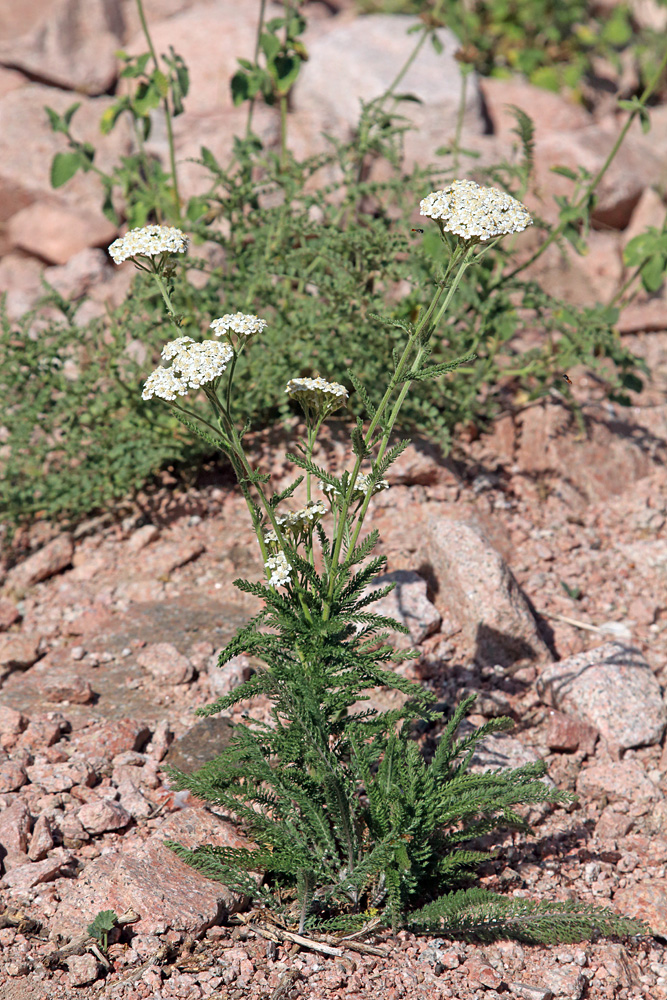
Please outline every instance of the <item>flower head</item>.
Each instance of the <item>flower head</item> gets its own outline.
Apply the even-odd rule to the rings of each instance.
[[[151,225],[140,228],[136,228],[128,232],[125,236],[114,241],[109,247],[109,252],[115,263],[120,264],[126,260],[137,257],[154,257],[162,254],[179,253],[185,253],[190,240],[179,228],[156,225]]]
[[[192,388],[197,388],[219,377],[225,370],[233,355],[233,350],[229,344],[212,341],[197,343],[189,337],[182,337],[164,346],[161,356],[166,360],[172,360],[171,368],[159,367],[147,378],[141,398],[148,399],[155,395],[167,400],[173,400],[178,395],[184,395]]]
[[[280,586],[285,585],[290,582],[291,576],[291,567],[283,551],[269,557],[265,563],[265,568],[272,573],[268,581],[270,586]]]
[[[304,378],[292,378],[288,383],[285,391],[302,406],[307,419],[313,418],[318,419],[328,415],[346,404],[348,399],[348,393],[344,386],[335,382],[329,382],[322,378]]]
[[[420,214],[437,221],[443,232],[450,232],[467,241],[481,242],[500,236],[522,231],[532,224],[532,219],[524,205],[505,192],[495,188],[481,186],[470,180],[456,180],[447,188],[431,193],[420,202]]]
[[[266,321],[254,315],[238,312],[235,314],[227,314],[220,318],[214,319],[209,326],[214,330],[216,336],[228,336],[232,332],[244,337],[249,338],[263,331],[267,325]]]

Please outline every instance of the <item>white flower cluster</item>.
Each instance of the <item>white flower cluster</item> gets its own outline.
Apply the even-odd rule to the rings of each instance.
[[[291,576],[291,567],[283,551],[281,551],[274,556],[270,556],[265,564],[266,569],[272,572],[268,582],[270,586],[280,586],[285,585],[290,582]]]
[[[505,192],[495,188],[481,186],[470,180],[456,180],[447,188],[431,193],[420,202],[420,214],[438,221],[443,231],[452,233],[465,239],[480,242],[496,237],[522,231],[532,224],[532,219],[524,205]]]
[[[277,523],[295,535],[312,525],[328,512],[323,500],[308,501],[305,506],[296,511],[291,511],[276,517]],[[269,529],[264,535],[266,543],[277,542],[277,536],[274,529]]]
[[[351,498],[351,502],[355,502],[365,497],[370,485],[371,479],[369,474],[360,473],[357,478]],[[340,491],[331,485],[320,480],[318,486],[331,502],[334,496],[340,496]],[[373,496],[380,492],[389,488],[389,484],[387,480],[381,479],[376,482],[373,488],[372,494]]]
[[[225,370],[233,355],[233,349],[229,344],[212,341],[197,343],[189,337],[182,337],[165,345],[162,351],[163,360],[173,360],[170,368],[160,366],[147,377],[141,397],[146,400],[156,396],[168,400],[174,400],[177,395],[185,395],[190,388],[197,388],[219,377]]]
[[[312,410],[319,414],[325,412],[330,413],[346,404],[348,400],[348,393],[344,386],[335,382],[329,382],[322,378],[310,378],[304,377],[291,379],[286,386],[285,392],[300,403],[304,410]]]
[[[231,332],[247,338],[263,332],[267,325],[266,321],[254,315],[238,312],[235,314],[227,314],[211,322],[210,326],[218,337],[227,335]]]
[[[126,260],[138,256],[151,257],[166,253],[186,253],[190,239],[178,228],[158,225],[151,225],[140,228],[136,228],[128,232],[125,236],[114,241],[109,247],[109,252],[115,263],[120,264]]]

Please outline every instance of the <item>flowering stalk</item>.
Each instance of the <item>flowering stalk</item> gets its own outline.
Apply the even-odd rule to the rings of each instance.
[[[262,333],[267,323],[256,316],[237,313],[214,319],[210,325],[216,338],[197,342],[190,336],[180,336],[163,347],[162,359],[170,364],[157,367],[146,379],[142,395],[147,400],[157,395],[171,404],[180,420],[226,453],[237,477],[256,532],[270,588],[285,587],[296,598],[307,621],[313,622],[310,572],[299,566],[299,548],[305,551],[305,561],[314,569],[313,535],[316,523],[328,512],[324,502],[312,498],[313,450],[323,422],[349,399],[344,385],[321,378],[292,378],[284,391],[302,407],[306,422],[306,440],[300,447],[304,458],[297,461],[306,470],[306,504],[300,510],[277,513],[275,497],[269,500],[261,484],[267,480],[251,467],[231,415],[233,377],[238,358],[254,336]],[[438,377],[458,364],[425,367],[430,339],[447,310],[466,269],[504,235],[524,230],[532,222],[525,208],[508,194],[463,180],[430,194],[421,203],[421,214],[436,221],[450,257],[430,303],[412,331],[365,433],[361,427],[352,434],[356,457],[352,471],[341,479],[319,483],[335,514],[330,556],[326,560],[326,590],[323,594],[322,619],[330,619],[336,583],[352,559],[372,496],[389,485],[382,477],[389,441],[412,381]],[[153,274],[175,326],[180,326],[164,278],[171,266],[170,255],[187,251],[188,238],[175,227],[151,226],[132,231],[112,244],[109,251],[117,264],[131,259],[138,268]],[[217,426],[181,404],[178,398],[202,387],[215,413]],[[371,473],[361,474],[361,465],[375,447],[377,451]],[[304,655],[299,648],[295,651],[307,669]],[[252,499],[251,486],[256,490],[260,503]],[[343,545],[347,545],[347,557],[342,559]],[[226,373],[227,382],[223,392],[222,377]]]

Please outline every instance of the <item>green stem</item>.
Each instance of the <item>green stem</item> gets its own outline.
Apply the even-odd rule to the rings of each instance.
[[[229,443],[226,453],[229,457],[249,510],[264,562],[266,562],[270,554],[266,546],[260,524],[257,523],[255,512],[250,493],[245,484],[246,479],[251,481],[260,500],[261,504],[274,531],[281,549],[287,554],[285,541],[273,507],[269,502],[259,483],[252,482],[253,471],[245,453],[242,443],[228,410],[222,405],[214,391],[206,394],[218,415]],[[305,617],[312,622],[312,616],[305,600],[305,593],[299,581],[295,579],[294,585]]]
[[[260,0],[260,11],[255,40],[255,46],[253,60],[254,64],[257,65],[260,49],[260,42],[262,30],[264,24],[266,5],[267,0]],[[256,98],[254,96],[250,99],[246,124],[245,134],[246,140],[250,136],[255,103]]]
[[[280,117],[280,165],[281,171],[285,172],[287,164],[287,96],[283,94],[279,97]]]
[[[461,71],[461,87],[455,132],[453,156],[453,164],[454,174],[458,175],[460,144],[464,118],[467,93],[468,76],[473,67],[468,63],[462,63],[460,67]]]
[[[374,434],[396,386],[400,382],[413,347],[423,328],[431,323],[431,318],[443,293],[443,286],[441,282],[427,310],[420,318],[414,331],[408,341],[389,384],[365,435],[364,442],[367,447],[371,444]],[[331,610],[331,603],[345,531],[350,503],[363,458],[363,456],[357,456],[339,516],[337,533],[332,556],[327,597],[323,611],[323,620],[328,620]],[[373,488],[369,487],[369,496]]]
[[[185,415],[198,421],[205,425],[215,435],[219,435],[219,429],[197,413],[188,410],[174,401],[169,401],[172,408],[178,410]]]
[[[178,179],[176,163],[174,138],[168,96],[164,96],[163,103],[168,139],[170,162],[176,211],[179,221],[181,214],[181,202],[179,192]],[[143,0],[136,0],[138,12],[142,28],[155,69],[160,70],[158,59],[150,34],[143,6]]]
[[[391,411],[388,421],[384,427],[375,462],[381,461],[385,454],[394,427],[401,408],[409,390],[411,382],[405,381]],[[447,308],[467,268],[475,258],[474,248],[470,247],[465,252],[459,268],[448,290],[445,299],[432,323],[436,327]],[[373,492],[371,484],[358,514],[354,532],[350,541],[349,551],[353,551],[357,543]],[[413,363],[413,368],[417,371],[426,352],[425,346],[420,344]],[[437,295],[433,301],[432,306],[437,303]],[[453,258],[457,257],[455,250]]]
[[[180,333],[180,328],[176,320],[177,314],[171,301],[167,287],[159,270],[160,264],[154,264],[151,272],[158,286],[166,306],[169,315],[177,329]]]
[[[425,25],[421,30],[420,36],[417,43],[399,71],[393,81],[378,101],[378,107],[381,108],[388,99],[393,96],[396,89],[405,76],[417,57],[432,29]]]
[[[158,189],[153,182],[150,160],[146,153],[142,136],[136,119],[132,116],[132,126],[135,138],[141,159],[146,180],[146,186],[150,190],[155,210],[156,217],[158,224],[162,225],[163,221]]]

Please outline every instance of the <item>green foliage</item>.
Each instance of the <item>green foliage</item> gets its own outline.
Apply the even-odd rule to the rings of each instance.
[[[240,68],[232,78],[231,83],[233,102],[237,106],[260,95],[269,106],[281,99],[287,98],[296,81],[301,65],[309,56],[299,36],[306,30],[306,19],[300,15],[289,11],[287,16],[274,18],[265,23],[259,37],[259,51],[263,59],[252,62],[246,59],[239,59]]]
[[[101,945],[103,950],[106,951],[108,944],[108,934],[114,927],[118,920],[117,914],[112,910],[99,911],[92,923],[88,925],[87,932],[90,936],[95,937]]]
[[[189,89],[189,73],[183,60],[170,45],[168,55],[161,56],[167,72],[159,66],[144,23],[146,37],[151,51],[137,56],[130,56],[120,50],[118,56],[123,64],[119,78],[134,82],[134,89],[118,98],[103,114],[100,121],[100,130],[103,135],[109,134],[123,117],[130,123],[137,150],[114,166],[109,174],[95,166],[95,149],[91,144],[79,141],[72,132],[71,124],[80,102],[74,103],[62,116],[47,106],[45,110],[52,130],[65,136],[70,152],[58,152],[52,161],[50,178],[53,188],[61,187],[80,170],[97,174],[104,192],[102,211],[111,221],[119,225],[125,217],[131,228],[145,225],[152,217],[173,222],[179,221],[181,213],[171,125],[171,119],[184,112],[184,101]],[[152,125],[151,116],[160,105],[165,109],[171,157],[171,173],[165,172],[156,160],[145,153],[144,144],[150,136]]]
[[[442,266],[442,246],[434,232],[411,237],[407,220],[421,196],[447,180],[416,168],[409,176],[397,171],[383,182],[358,181],[362,160],[357,143],[336,146],[327,157],[290,164],[286,172],[253,136],[236,142],[236,167],[225,169],[203,148],[201,161],[211,172],[211,190],[198,209],[204,214],[191,229],[220,247],[222,263],[212,266],[193,257],[189,262],[204,278],[195,285],[179,270],[172,277],[174,299],[185,324],[181,333],[200,339],[202,327],[192,316],[215,317],[231,309],[257,310],[269,320],[262,352],[249,352],[238,361],[234,413],[256,427],[290,417],[295,411],[283,388],[293,376],[355,371],[357,380],[349,408],[353,417],[367,415],[378,404],[384,375],[411,322],[425,303],[435,266]],[[164,465],[195,465],[215,453],[213,445],[191,445],[175,417],[148,407],[140,398],[141,379],[151,362],[136,365],[131,345],[144,344],[156,362],[164,337],[160,295],[140,274],[135,280],[134,300],[111,313],[110,331],[102,337],[100,321],[79,327],[73,318],[49,322],[35,340],[28,334],[34,316],[15,324],[4,321],[0,338],[1,381],[13,402],[6,417],[6,472],[0,492],[0,510],[13,521],[43,517],[79,518],[135,490]],[[562,371],[582,364],[603,375],[611,396],[626,404],[641,386],[639,362],[622,344],[614,329],[617,311],[599,306],[583,309],[560,303],[519,271],[509,277],[503,251],[497,248],[463,278],[447,330],[430,339],[430,380],[404,403],[399,431],[427,429],[447,452],[457,423],[488,423],[519,391],[529,400],[547,394]],[[524,187],[528,179],[532,133],[524,115],[518,122],[525,155],[513,165],[497,166],[489,180]],[[403,126],[382,124],[367,113],[366,141],[392,158]],[[518,342],[524,332],[538,324],[546,335],[528,352]],[[344,179],[331,188],[314,184],[335,165]],[[76,379],[66,379],[59,363],[67,358],[79,367]],[[477,361],[448,374],[452,357],[472,357]],[[386,307],[396,288],[408,282],[413,291]],[[122,170],[128,192],[136,169],[127,160]]]
[[[284,598],[269,624],[279,629],[268,650],[265,636],[252,630],[270,622],[258,620],[228,646],[220,662],[242,647],[265,660],[268,668],[204,711],[219,711],[242,699],[262,693],[273,701],[273,726],[238,726],[226,752],[191,776],[172,771],[177,788],[186,788],[240,818],[257,847],[253,850],[202,846],[192,850],[169,842],[179,856],[207,875],[259,900],[284,918],[297,917],[299,929],[323,927],[333,919],[350,929],[362,911],[381,908],[384,923],[397,928],[417,903],[468,880],[488,853],[465,847],[468,840],[505,826],[528,829],[515,807],[531,803],[568,801],[568,797],[539,780],[546,770],[542,762],[503,772],[474,773],[469,767],[478,742],[513,725],[509,719],[495,719],[459,740],[455,734],[475,697],[461,703],[442,733],[435,755],[428,762],[411,736],[408,721],[421,700],[421,717],[433,721],[438,718],[421,688],[384,673],[373,676],[365,636],[342,639],[340,625],[329,631],[336,643],[314,655],[295,637]],[[349,712],[355,691],[367,688],[374,681],[401,688],[413,697],[402,710],[380,713],[373,710]],[[250,872],[263,873],[264,885],[254,883]]]
[[[644,289],[651,294],[657,292],[663,284],[667,270],[667,232],[663,221],[663,226],[661,230],[651,227],[628,242],[624,250],[624,263],[628,266],[636,269]]]
[[[521,898],[502,897],[478,888],[469,888],[443,896],[410,915],[408,925],[415,931],[439,931],[442,927],[453,937],[474,938],[488,942],[508,937],[531,944],[553,944],[559,942],[576,942],[599,935],[622,936],[645,934],[648,927],[641,921],[619,916],[610,909],[576,901],[556,902],[549,900],[537,901]]]
[[[457,154],[455,150],[443,169],[417,168],[407,175],[400,164],[405,123],[398,115],[389,116],[380,97],[364,107],[357,136],[351,143],[332,143],[328,153],[299,162],[288,154],[285,131],[280,155],[265,150],[249,127],[245,139],[236,139],[230,164],[222,165],[202,146],[201,163],[210,173],[210,190],[189,203],[186,213],[195,238],[218,244],[217,263],[189,260],[202,277],[195,285],[180,269],[172,277],[172,293],[184,325],[181,332],[199,340],[203,326],[193,316],[214,318],[230,308],[260,311],[268,320],[264,352],[250,352],[239,359],[233,412],[254,428],[289,418],[295,411],[283,388],[292,376],[352,372],[351,418],[372,415],[395,351],[427,300],[435,269],[444,267],[443,247],[434,229],[411,235],[409,219],[424,194],[451,181]],[[101,322],[79,327],[69,304],[56,301],[65,321],[48,321],[35,340],[30,332],[35,316],[3,324],[0,342],[3,382],[12,402],[6,418],[0,511],[13,522],[39,517],[77,519],[137,489],[163,466],[194,467],[215,450],[204,434],[193,448],[178,417],[149,409],[140,399],[141,369],[132,359],[137,342],[146,346],[155,361],[163,341],[160,294],[139,275],[132,303],[110,313],[110,331],[101,337]],[[447,452],[456,426],[471,422],[483,426],[515,400],[531,401],[550,392],[562,373],[577,363],[601,374],[610,397],[626,405],[641,387],[641,364],[623,345],[614,328],[618,313],[612,307],[579,309],[557,301],[524,276],[525,268],[499,247],[463,277],[447,329],[431,336],[422,392],[406,398],[398,431],[427,431]],[[70,151],[57,154],[52,167],[53,184],[63,184],[78,169],[93,170],[101,181],[104,210],[115,219],[122,206],[132,226],[155,221],[177,221],[175,173],[144,157],[140,144],[150,131],[150,110],[162,99],[167,121],[182,110],[188,87],[187,69],[171,49],[159,65],[146,54],[124,59],[123,74],[136,88],[108,111],[101,125],[107,131],[125,114],[135,131],[140,148],[105,175],[96,168],[94,147],[74,140],[71,129],[78,103],[61,115],[47,109],[52,128],[67,137]],[[257,91],[246,80],[248,101],[267,91],[269,76],[280,101],[288,91],[288,77],[276,77],[279,58],[305,59],[299,38],[304,21],[297,15],[260,27],[260,60],[244,72],[269,74]],[[562,200],[560,226],[546,231],[545,245],[565,238],[583,253],[594,196],[589,176],[573,174],[573,196]],[[520,156],[487,172],[487,180],[522,196],[531,182],[533,130],[529,116],[515,108]],[[628,253],[641,255],[641,279],[650,287],[664,263],[659,236],[647,235],[640,248],[631,243]],[[525,332],[538,326],[545,332],[537,347],[524,351]],[[366,180],[371,166],[384,162],[382,181]],[[78,374],[66,379],[59,365],[67,359]],[[451,373],[451,358],[476,358]],[[645,114],[645,98],[631,113]]]
[[[34,331],[35,316],[29,313],[16,323],[9,320],[3,310],[0,316],[0,389],[6,402],[2,416],[5,443],[0,480],[0,516],[9,523],[27,522],[36,518],[76,520],[141,488],[161,467],[175,461],[196,465],[201,452],[169,411],[150,409],[140,396],[142,367],[134,359],[134,350],[157,349],[162,340],[162,330],[147,317],[133,324],[130,338],[123,324],[133,311],[127,302],[115,315],[109,326],[100,321],[78,327],[74,307],[60,301],[63,316]]]
[[[622,3],[598,13],[584,0],[473,0],[469,3],[445,0],[357,0],[357,6],[362,13],[383,12],[416,14],[451,29],[461,42],[460,58],[471,65],[484,76],[505,77],[515,73],[523,74],[532,84],[557,93],[566,87],[580,93],[585,79],[595,77],[594,57],[602,57],[621,75],[621,54],[631,49],[639,70],[641,87],[652,76],[662,57],[664,39],[661,32],[637,23],[631,3]]]

